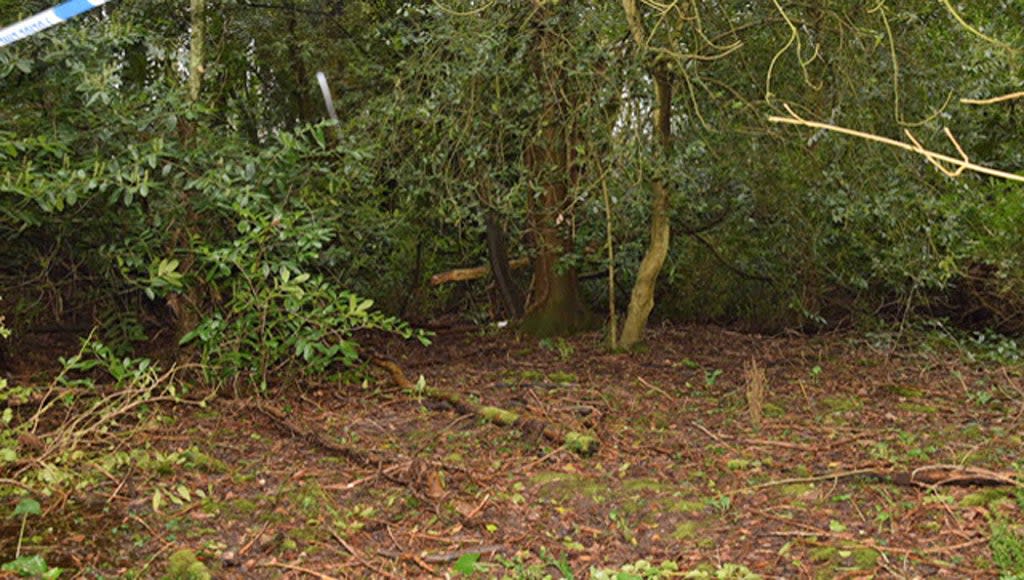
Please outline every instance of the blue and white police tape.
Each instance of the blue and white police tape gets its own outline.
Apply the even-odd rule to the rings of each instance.
[[[0,48],[35,34],[50,27],[64,22],[80,14],[106,3],[109,0],[71,0],[0,30]]]

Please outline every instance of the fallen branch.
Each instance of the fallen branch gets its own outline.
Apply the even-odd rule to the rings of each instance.
[[[491,268],[489,265],[479,266],[479,267],[455,269],[437,274],[431,277],[430,282],[432,286],[438,286],[446,283],[468,281],[486,277],[491,274]],[[519,258],[508,261],[509,269],[518,269],[527,266],[530,262],[528,258]]]
[[[391,377],[402,389],[412,391],[420,388],[423,395],[432,399],[447,402],[461,413],[474,415],[494,424],[519,428],[525,433],[536,433],[555,444],[564,446],[582,456],[588,456],[594,453],[599,446],[599,441],[593,436],[565,430],[557,426],[541,420],[524,418],[520,414],[497,407],[481,405],[469,401],[457,393],[429,387],[417,387],[397,364],[381,357],[371,357],[371,363],[388,372]]]
[[[273,420],[280,428],[290,434],[310,442],[319,447],[332,453],[343,457],[363,467],[374,468],[381,464],[381,460],[359,449],[332,441],[320,432],[306,428],[288,419],[287,414],[280,409],[266,402],[259,402],[246,404]]]
[[[997,472],[981,468],[973,468],[950,465],[931,465],[917,468],[908,473],[894,473],[889,475],[890,480],[897,485],[914,485],[924,487],[932,487],[942,485],[966,486],[970,485],[987,486],[1010,486],[1024,489],[1024,484],[1019,481],[1015,473],[1011,472]]]
[[[316,571],[311,569],[291,564],[279,562],[275,560],[264,562],[257,563],[257,567],[262,567],[277,568],[297,572],[317,578],[320,580],[341,580],[336,578]]]
[[[763,483],[738,490],[737,492],[749,491],[785,485],[826,481],[836,481],[861,476],[902,486],[913,486],[929,488],[943,485],[966,486],[1008,486],[1024,488],[1024,484],[1012,472],[1000,473],[985,469],[945,465],[934,465],[920,467],[908,472],[871,468],[857,469],[815,476],[783,479]]]
[[[398,580],[398,576],[393,575],[369,562],[361,551],[357,549],[347,542],[338,534],[332,530],[330,534],[341,546],[351,554],[355,561],[372,572],[376,573],[381,577]]]
[[[441,564],[453,562],[464,556],[472,554],[488,555],[497,554],[509,554],[508,548],[503,545],[487,545],[484,546],[460,549],[447,552],[433,554],[425,553],[417,555],[422,561],[431,564]],[[381,549],[378,554],[390,558],[398,560],[412,560],[414,555],[395,550]]]

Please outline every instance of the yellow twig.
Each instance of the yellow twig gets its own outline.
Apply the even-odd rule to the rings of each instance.
[[[929,161],[941,161],[953,166],[978,173],[1018,182],[1024,182],[1024,176],[976,164],[972,162],[924,149],[920,144],[916,145],[870,133],[819,122],[804,119],[795,114],[789,106],[784,105],[790,117],[774,116],[767,117],[770,122],[802,126],[848,135],[867,140],[881,143],[909,151],[913,153],[925,156]]]
[[[979,99],[961,98],[960,102],[964,104],[975,105],[988,105],[1020,98],[1024,98],[1024,91],[1020,91],[986,99]]]
[[[988,42],[1012,52],[1019,51],[1007,43],[986,35],[971,25],[962,17],[949,0],[941,0],[943,4],[952,17],[964,28],[974,35]]]

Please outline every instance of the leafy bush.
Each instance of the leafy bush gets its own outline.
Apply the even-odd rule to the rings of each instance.
[[[12,130],[0,132],[0,191],[13,193],[0,198],[0,237],[11,249],[0,261],[0,281],[34,276],[20,302],[34,305],[37,318],[48,310],[59,320],[69,316],[99,323],[98,335],[122,356],[153,333],[170,331],[185,344],[197,345],[201,358],[222,376],[252,375],[265,387],[270,372],[292,367],[319,371],[333,364],[353,364],[358,353],[354,332],[370,329],[423,338],[397,319],[374,310],[374,301],[360,296],[349,288],[369,289],[382,278],[381,261],[400,249],[380,242],[389,238],[369,165],[373,155],[318,126],[274,131],[262,139],[246,139],[210,111],[189,103],[173,74],[175,58],[159,35],[142,34],[142,27],[130,23],[91,35],[72,29],[44,51],[2,56],[0,75],[19,89],[0,95],[0,108],[11,112]],[[169,68],[137,86],[138,92],[117,90],[136,81],[130,68],[104,68],[112,52],[138,53],[140,45]],[[52,96],[52,115],[28,105],[41,93]]]

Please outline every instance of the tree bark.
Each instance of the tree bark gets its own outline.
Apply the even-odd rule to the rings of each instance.
[[[287,49],[292,62],[294,75],[292,91],[296,109],[297,123],[299,125],[312,120],[314,113],[307,86],[311,81],[301,49],[298,34],[298,25],[293,3],[289,2],[288,6],[292,8],[286,15],[287,28],[288,32],[287,39]]]
[[[641,340],[654,304],[654,296],[657,279],[666,259],[670,243],[670,193],[663,178],[655,177],[652,182],[651,217],[651,235],[649,245],[641,262],[631,295],[626,317],[620,339],[620,346],[625,349],[633,348]],[[655,99],[658,107],[655,122],[660,154],[665,161],[670,159],[672,150],[671,111],[673,89],[671,73],[663,61],[655,61],[651,67],[651,75],[654,81]],[[647,42],[646,35],[636,0],[622,0],[630,28],[639,49],[643,50]]]
[[[569,226],[572,222],[571,186],[578,178],[574,173],[571,147],[572,135],[566,117],[573,108],[573,91],[565,86],[569,80],[556,63],[557,36],[544,21],[551,4],[542,0],[534,0],[537,7],[537,37],[532,52],[534,78],[543,100],[543,107],[538,120],[540,128],[534,142],[527,146],[524,159],[537,193],[530,199],[529,214],[536,251],[533,295],[521,326],[526,333],[541,337],[569,335],[592,327],[594,318],[580,299],[577,269],[559,264],[562,257],[572,252],[574,243]]]
[[[204,66],[205,52],[205,34],[206,30],[205,17],[206,0],[191,0],[191,33],[189,52],[189,93],[190,101],[194,103],[199,100],[202,84],[202,80],[205,70]]]
[[[506,315],[514,319],[521,319],[524,314],[524,302],[522,295],[511,276],[511,266],[507,252],[507,239],[503,228],[495,211],[491,209],[485,209],[485,216],[486,233],[490,266],[505,309]]]

